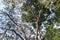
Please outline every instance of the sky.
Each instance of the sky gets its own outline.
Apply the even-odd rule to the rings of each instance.
[[[0,10],[4,10],[5,6],[2,2],[4,0],[0,0]]]

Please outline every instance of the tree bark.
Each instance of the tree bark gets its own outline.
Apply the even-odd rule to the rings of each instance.
[[[40,16],[42,12],[42,9],[41,11],[40,9],[39,14],[36,20],[36,40],[41,40],[41,38],[38,39],[38,29],[39,31],[38,26],[39,28],[38,24]]]
[[[36,40],[38,40],[38,22],[36,22]]]

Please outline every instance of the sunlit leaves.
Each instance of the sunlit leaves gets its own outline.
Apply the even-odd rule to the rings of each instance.
[[[15,7],[15,3],[14,0],[3,0],[3,2],[6,6]]]

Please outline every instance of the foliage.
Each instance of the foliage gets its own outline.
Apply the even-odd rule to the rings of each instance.
[[[60,5],[59,7],[60,3],[56,5],[55,9],[56,15],[56,20],[59,24],[60,22]]]
[[[27,3],[24,3],[23,7],[22,7],[23,12],[25,11],[25,12],[27,12],[27,14],[25,14],[23,13],[22,17],[23,21],[26,21],[26,22],[32,22],[34,27],[36,28],[35,26],[37,25],[34,22],[36,22],[37,18],[39,14],[39,12],[41,9],[43,9],[42,13],[40,14],[40,18],[39,17],[38,26],[40,27],[42,23],[43,23],[44,21],[48,21],[48,24],[47,25],[49,24],[50,26],[47,28],[47,32],[45,37],[45,40],[59,40],[58,32],[56,31],[56,29],[53,29],[54,24],[53,23],[54,21],[53,20],[55,20],[55,22],[57,22],[60,23],[60,14],[59,14],[60,13],[60,6],[59,6],[60,5],[59,2],[58,2],[59,0],[53,0],[53,2],[51,2],[51,0],[48,1],[45,1],[45,2],[41,1],[40,0],[38,1],[38,0],[27,0]],[[55,14],[56,16],[55,16],[55,19],[49,19],[49,20],[47,20],[48,16],[51,14],[55,12],[56,14]],[[52,10],[53,12],[51,13],[50,9],[52,4],[53,4],[53,6],[56,8],[54,9],[55,11]],[[48,14],[46,16],[43,15]],[[51,3],[53,3],[51,4]],[[52,17],[53,17],[53,16]],[[52,21],[51,21],[52,20]]]
[[[25,0],[23,1],[27,1],[22,3],[23,5],[24,6],[20,7],[21,5],[20,4],[16,5],[16,1],[15,3],[16,0],[4,0],[4,2],[3,3],[7,6],[5,10],[8,10],[4,12],[2,10],[1,12],[3,13],[0,13],[0,22],[1,20],[0,25],[0,30],[4,30],[0,32],[1,34],[2,32],[3,38],[2,36],[3,40],[19,40],[17,39],[21,40],[22,39],[23,40],[27,39],[25,40],[30,40],[30,37],[33,36],[32,34],[38,34],[36,35],[38,36],[34,35],[34,36],[37,36],[35,37],[39,36],[40,38],[41,36],[44,37],[40,39],[49,40],[60,40],[59,36],[60,38],[60,32],[59,34],[60,30],[59,32],[60,29],[58,29],[58,30],[53,28],[55,23],[58,22],[56,23],[60,23],[60,13],[59,15],[60,11],[60,1],[58,0],[44,0],[46,1],[42,0]],[[25,25],[26,23],[24,25],[24,22],[29,22],[27,24],[29,23],[33,23],[31,24],[33,25],[31,30],[30,26],[31,28],[31,25],[29,24],[30,25]],[[4,39],[5,37],[6,34],[6,39]],[[7,38],[10,37],[11,37],[11,39]],[[22,8],[22,12],[21,14],[21,10]],[[35,31],[33,30],[37,30],[37,32]],[[14,34],[14,38],[13,35],[12,34]],[[12,39],[13,36],[14,39]],[[23,19],[23,23],[22,21]],[[5,33],[4,31],[5,29]],[[41,31],[42,29],[42,33]],[[21,36],[20,34],[21,32]],[[20,37],[21,39],[19,39]],[[17,0],[18,1],[20,0]],[[44,34],[46,35],[43,35]]]
[[[46,20],[47,17],[50,13],[49,9],[48,9],[44,7],[46,5],[44,5],[37,0],[27,0],[25,4],[24,2],[22,9],[24,13],[24,11],[28,13],[26,14],[23,13],[22,18],[22,20],[28,22],[33,22],[31,23],[36,24],[34,22],[38,21],[37,20],[37,18],[41,9],[43,10],[40,15],[38,25],[41,25],[42,22]],[[43,14],[48,14],[46,16]]]
[[[47,33],[45,37],[45,40],[59,40],[60,39],[59,36],[60,38],[59,34],[60,35],[58,30],[53,28],[53,24],[51,24],[47,30]]]

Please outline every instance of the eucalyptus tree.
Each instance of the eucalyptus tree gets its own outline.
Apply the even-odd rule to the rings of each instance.
[[[4,40],[59,40],[59,37],[58,39],[59,36],[56,36],[58,35],[56,30],[54,28],[53,30],[53,25],[54,27],[56,22],[59,23],[60,23],[59,19],[60,21],[60,13],[59,15],[60,11],[60,9],[59,11],[60,7],[59,4],[60,6],[60,1],[58,0],[4,0],[4,2],[3,2],[6,6],[5,11],[1,11],[0,13],[0,17],[2,17],[2,19],[0,18],[2,21],[1,20],[0,25],[1,29],[0,30],[3,30],[4,29],[5,31],[6,32],[3,31],[3,35],[4,34],[0,39],[3,40],[4,37]],[[27,23],[28,24],[29,22],[30,24],[28,25],[27,26],[26,23],[24,24],[24,22],[28,22]],[[30,25],[31,23],[33,25],[33,26]],[[11,39],[8,38],[10,37]],[[56,34],[55,33],[56,31]],[[10,35],[9,34],[10,32]],[[32,35],[33,34],[35,35]]]
[[[38,31],[41,32],[41,26],[43,26],[44,25],[44,27],[49,28],[49,25],[54,24],[57,21],[55,19],[56,17],[55,17],[55,8],[56,6],[60,2],[59,0],[25,0],[26,2],[25,1],[22,8],[23,12],[26,12],[26,13],[23,13],[22,19],[23,18],[23,21],[29,22],[32,23],[34,28],[36,28],[36,40],[41,40],[41,37],[43,34],[40,33],[38,34]],[[40,39],[38,38],[39,35]],[[40,36],[39,34],[41,34]],[[42,39],[44,39],[43,37]],[[47,35],[47,32],[46,32]],[[43,24],[43,25],[42,24]],[[45,29],[46,30],[46,29]],[[48,39],[48,38],[47,39]]]

